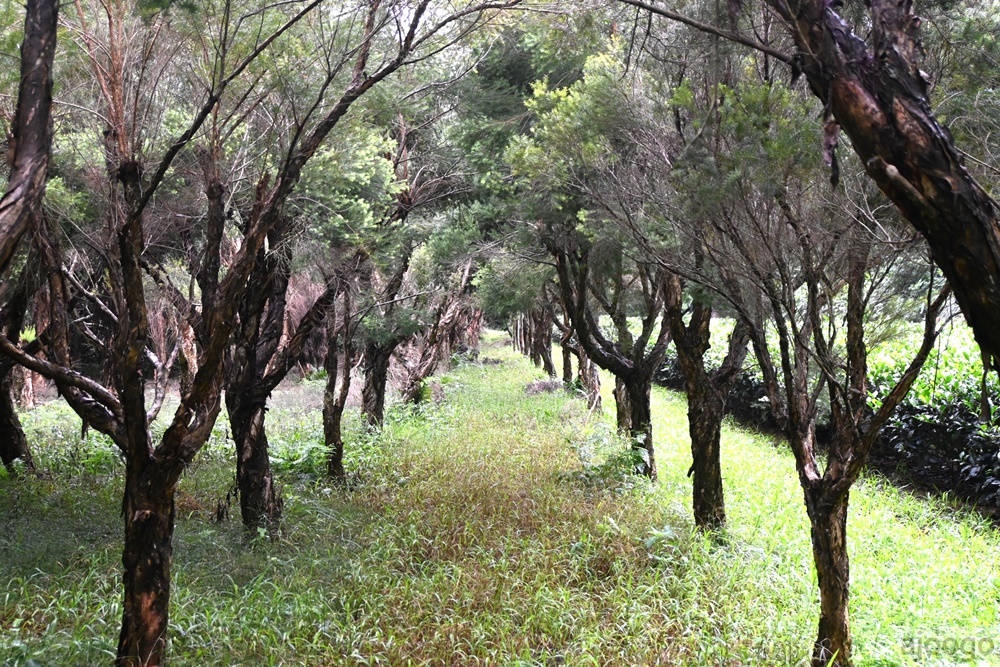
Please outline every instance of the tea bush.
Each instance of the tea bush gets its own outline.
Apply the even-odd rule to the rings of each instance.
[[[970,329],[963,323],[953,323],[943,332],[909,393],[884,429],[872,455],[871,465],[901,480],[921,487],[951,492],[980,506],[1000,507],[1000,427],[993,420],[993,410],[986,420],[982,420],[981,395],[983,367],[979,349]],[[923,335],[919,325],[912,325],[899,336],[874,347],[868,355],[869,402],[876,410],[917,353]],[[727,401],[727,412],[739,421],[766,430],[773,430],[779,426],[771,412],[760,372],[752,352]],[[727,349],[727,338],[732,329],[732,320],[719,320],[720,326],[713,325],[712,345],[706,356],[707,366],[717,369]],[[659,385],[677,390],[684,390],[684,380],[675,352],[672,347],[654,379]],[[985,378],[989,405],[994,409],[1000,402],[1000,385],[994,372]],[[817,429],[821,441],[829,428],[821,422]]]

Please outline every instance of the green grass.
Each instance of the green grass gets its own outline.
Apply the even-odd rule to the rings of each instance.
[[[392,409],[383,434],[366,436],[352,414],[347,438],[352,489],[338,489],[324,481],[316,385],[308,383],[278,395],[268,416],[277,472],[284,485],[286,521],[280,540],[245,543],[237,520],[217,524],[209,520],[232,484],[232,461],[224,424],[183,480],[179,491],[171,623],[171,665],[795,665],[807,656],[819,612],[805,515],[790,454],[767,438],[727,427],[723,450],[730,529],[722,545],[692,531],[687,428],[683,399],[654,390],[655,431],[661,480],[655,487],[626,473],[625,445],[610,432],[612,399],[604,417],[590,418],[583,402],[559,392],[526,397],[524,387],[540,373],[508,349],[494,346],[482,352],[503,365],[464,365],[440,378],[447,400],[420,410]],[[26,415],[38,457],[51,474],[38,479],[0,479],[0,664],[79,666],[111,663],[119,620],[120,463],[103,439],[93,436],[80,446],[74,420],[55,404]],[[923,500],[869,478],[851,495],[852,617],[858,665],[1000,664],[988,641],[1000,643],[999,536],[986,522],[937,500]]]

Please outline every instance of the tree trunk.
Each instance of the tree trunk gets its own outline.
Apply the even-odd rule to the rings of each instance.
[[[625,389],[628,399],[631,426],[629,432],[633,440],[633,446],[643,455],[643,464],[640,468],[639,472],[654,481],[658,478],[654,452],[651,413],[651,378],[638,378],[625,383]]]
[[[272,530],[279,524],[281,515],[281,499],[276,490],[270,465],[268,442],[264,425],[265,417],[265,404],[248,404],[238,400],[231,403],[229,410],[232,435],[236,445],[237,475],[242,520],[246,529],[251,532],[261,528]]]
[[[693,510],[696,527],[715,531],[725,525],[726,520],[720,449],[721,424],[724,416],[724,402],[712,386],[707,383],[687,381],[686,385],[688,405],[689,431],[691,440],[692,462],[689,474],[693,475]]]
[[[4,360],[0,362],[0,459],[9,472],[13,474],[15,470],[13,461],[20,459],[29,471],[35,471],[35,464],[25,435],[19,419],[13,395],[14,386],[13,379],[15,369],[11,363]]]
[[[343,464],[344,450],[344,445],[342,437],[342,418],[345,407],[337,401],[337,393],[336,386],[337,382],[336,373],[328,376],[324,392],[323,415],[324,440],[327,451],[328,476],[341,481],[346,479],[346,472]],[[349,377],[349,369],[345,374]],[[334,356],[338,353],[333,351]],[[350,367],[346,361],[345,365]]]
[[[835,143],[837,132],[842,128],[869,175],[915,229],[927,239],[934,260],[953,288],[955,297],[982,348],[995,359],[1000,357],[1000,230],[994,201],[963,165],[964,160],[949,131],[937,120],[928,97],[928,75],[920,69],[924,57],[920,34],[921,19],[912,13],[913,0],[868,0],[869,17],[858,24],[868,40],[858,37],[827,0],[766,0],[786,22],[799,52],[795,67],[807,76],[811,89],[827,108],[826,137]]]
[[[831,498],[832,494],[819,488],[806,492],[806,503],[811,525],[811,536],[820,592],[821,613],[817,639],[814,649],[812,663],[813,667],[825,667],[832,662],[833,667],[849,667],[851,663],[851,643],[848,604],[849,598],[849,559],[847,549],[847,521],[849,494]]]
[[[389,367],[392,353],[397,345],[381,344],[369,341],[364,349],[362,364],[365,376],[362,394],[363,413],[365,414],[368,424],[374,427],[381,427],[384,421],[384,414],[385,398]]]
[[[123,553],[124,583],[123,617],[116,662],[117,667],[158,667],[164,664],[166,651],[174,518],[174,494],[176,482],[163,485],[163,475],[157,474],[157,465],[150,459],[142,461],[129,461],[126,472],[126,485],[123,507],[125,522],[125,540]]]
[[[588,409],[597,412],[601,412],[602,408],[601,387],[600,375],[597,367],[587,356],[581,345],[579,349],[579,356],[578,377],[581,384],[586,390],[588,405]]]
[[[25,7],[24,38],[21,45],[19,89],[14,118],[10,128],[8,161],[10,171],[5,191],[0,199],[0,274],[6,273],[22,238],[29,230],[38,227],[40,220],[40,204],[46,187],[52,140],[52,72],[57,39],[59,2],[55,0],[28,0]]]
[[[337,349],[338,333],[332,318],[328,322],[326,366],[327,380],[324,391],[323,416],[324,440],[327,451],[328,475],[336,480],[342,481],[346,480],[346,472],[343,464],[344,446],[342,435],[342,419],[349,394],[351,382],[351,359],[353,352],[351,341],[352,332],[350,327],[351,305],[350,294],[345,292],[343,323],[338,331],[343,337],[343,366],[339,365],[340,350]],[[338,374],[340,381],[338,388]]]
[[[536,364],[540,366],[549,377],[557,377],[552,355],[551,344],[552,324],[545,309],[539,308],[532,316],[532,357]]]
[[[569,341],[564,341],[561,343],[562,363],[562,379],[563,383],[566,387],[570,387],[573,383],[574,377],[572,365],[573,350]]]
[[[557,376],[551,350],[551,342],[548,336],[545,336],[543,340],[539,341],[539,351],[543,370],[549,377],[554,378]]]
[[[787,408],[782,395],[782,390],[774,363],[768,348],[762,323],[748,324],[755,357],[760,368],[763,379],[772,418],[777,428],[782,432],[788,432],[788,421]]]
[[[326,388],[323,392],[323,440],[326,446],[327,456],[327,474],[337,480],[347,480],[347,473],[344,469],[344,439],[341,430],[344,414],[344,406],[338,404],[335,395],[335,387],[337,380],[333,377],[327,376]]]
[[[620,377],[616,376],[613,394],[616,404],[616,421],[618,433],[623,435],[631,433],[633,429],[633,419],[631,402],[628,390],[624,382]]]

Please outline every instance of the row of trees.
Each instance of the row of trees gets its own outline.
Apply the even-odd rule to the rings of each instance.
[[[992,274],[996,206],[966,167],[953,138],[929,110],[929,75],[919,70],[926,54],[939,65],[933,85],[985,101],[997,73],[983,64],[994,47],[963,53],[959,44],[991,29],[997,14],[984,11],[975,27],[952,6],[932,9],[938,40],[920,43],[919,24],[908,3],[869,3],[869,10],[847,7],[844,18],[823,2],[744,4],[740,12],[704,3],[683,16],[660,6],[624,0],[638,12],[596,49],[574,80],[557,82],[541,73],[525,99],[528,121],[508,139],[505,155],[518,183],[518,211],[533,233],[511,236],[512,254],[534,260],[538,269],[518,315],[538,329],[533,313],[561,313],[569,327],[559,326],[566,361],[577,348],[615,377],[618,426],[635,443],[638,469],[655,480],[656,467],[649,411],[649,384],[669,341],[674,345],[688,398],[694,521],[702,529],[719,530],[726,522],[718,436],[727,398],[750,352],[766,388],[773,416],[790,441],[809,519],[822,608],[812,664],[851,665],[847,523],[849,494],[881,429],[911,387],[950,312],[952,293],[973,327],[986,356],[992,355],[992,297],[980,276]],[[867,350],[897,328],[900,321],[922,322],[923,341],[892,386],[874,395],[867,377]],[[706,358],[714,315],[736,320],[725,351],[711,368]],[[979,137],[992,121],[978,110],[964,115],[960,130]],[[965,154],[980,171],[994,170],[986,144]],[[815,102],[793,87],[802,74],[823,105],[818,122]],[[875,28],[866,41],[851,31],[851,20]],[[857,157],[837,152],[841,128]],[[927,246],[947,282],[927,262]]]
[[[125,458],[123,607],[117,665],[162,665],[166,655],[175,493],[179,479],[208,439],[225,402],[233,441],[242,518],[250,534],[278,529],[282,499],[270,469],[265,418],[269,394],[297,364],[313,363],[328,372],[324,419],[331,476],[344,478],[341,422],[355,366],[364,370],[363,409],[374,428],[382,423],[389,362],[398,357],[410,400],[420,400],[422,381],[459,345],[478,333],[478,316],[467,295],[470,278],[469,249],[445,242],[457,214],[445,210],[468,190],[461,159],[443,143],[446,97],[434,95],[470,66],[472,39],[519,2],[372,2],[212,3],[189,7],[113,1],[66,5],[34,0],[26,7],[21,84],[10,141],[11,174],[2,207],[2,434],[3,462],[33,464],[12,400],[14,372],[34,372],[51,381],[88,427],[107,435]],[[173,405],[161,437],[150,430],[166,403]],[[176,403],[166,400],[178,381]]]
[[[382,422],[391,361],[397,359],[404,396],[416,401],[429,374],[482,325],[470,292],[494,319],[510,319],[516,344],[553,374],[551,335],[558,331],[565,381],[579,381],[593,410],[600,408],[599,366],[614,375],[617,423],[633,444],[637,471],[657,477],[649,387],[672,341],[683,372],[689,401],[694,518],[699,527],[718,531],[726,521],[719,439],[725,400],[751,351],[766,386],[772,411],[790,439],[810,520],[822,609],[814,663],[850,665],[846,521],[849,493],[882,424],[905,394],[933,344],[950,288],[988,356],[1000,349],[994,324],[1000,269],[995,206],[930,108],[923,52],[936,63],[934,85],[950,91],[961,139],[988,136],[992,88],[990,11],[966,19],[950,2],[932,8],[937,40],[920,44],[920,23],[907,2],[874,1],[839,13],[825,0],[691,4],[689,16],[636,0],[557,8],[512,0],[484,2],[382,1],[179,6],[113,0],[60,7],[49,0],[31,0],[25,8],[21,75],[8,152],[11,174],[0,207],[0,455],[32,461],[12,401],[13,376],[23,368],[49,379],[87,425],[109,437],[126,460],[123,624],[117,655],[119,665],[162,665],[166,649],[174,496],[179,478],[205,444],[226,401],[242,516],[251,534],[278,529],[282,499],[269,467],[266,415],[269,395],[297,364],[321,365],[327,375],[323,416],[331,476],[344,478],[342,420],[356,366],[363,370],[362,409],[374,428]],[[923,346],[875,411],[869,406],[865,351],[900,314],[925,322]],[[714,315],[736,320],[720,365],[707,361]],[[180,395],[161,437],[151,434],[174,378]],[[941,290],[912,230],[920,231],[951,287]],[[979,169],[994,169],[985,143],[967,156]],[[826,415],[833,434],[821,454],[815,432]],[[794,87],[802,74],[822,107],[818,123],[816,103]],[[545,10],[514,23],[505,18],[513,8]],[[837,152],[842,128],[858,159]],[[867,40],[853,33],[851,24],[871,26]],[[980,40],[981,50],[961,49],[961,41]]]

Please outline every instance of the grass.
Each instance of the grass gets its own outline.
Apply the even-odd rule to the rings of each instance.
[[[790,454],[766,438],[728,427],[723,447],[730,528],[722,545],[692,531],[684,400],[655,389],[654,424],[661,479],[655,487],[627,474],[626,446],[610,431],[611,414],[588,416],[583,402],[559,392],[528,397],[523,390],[540,373],[508,349],[494,345],[482,352],[502,365],[464,365],[439,378],[447,400],[420,410],[394,408],[381,435],[365,434],[354,415],[348,428],[348,466],[355,478],[350,491],[333,487],[324,480],[316,386],[306,383],[280,395],[268,415],[276,468],[284,485],[286,528],[279,540],[245,542],[237,521],[210,521],[232,484],[232,461],[224,424],[184,478],[179,489],[171,625],[171,665],[796,665],[807,656],[819,613],[805,514]],[[0,479],[0,665],[110,665],[120,620],[119,565],[121,464],[102,437],[80,443],[74,420],[65,409],[52,404],[25,415],[38,458],[50,474],[38,479]],[[1000,535],[983,520],[868,477],[851,496],[852,618],[859,666],[1000,664],[1000,591],[997,565]]]

